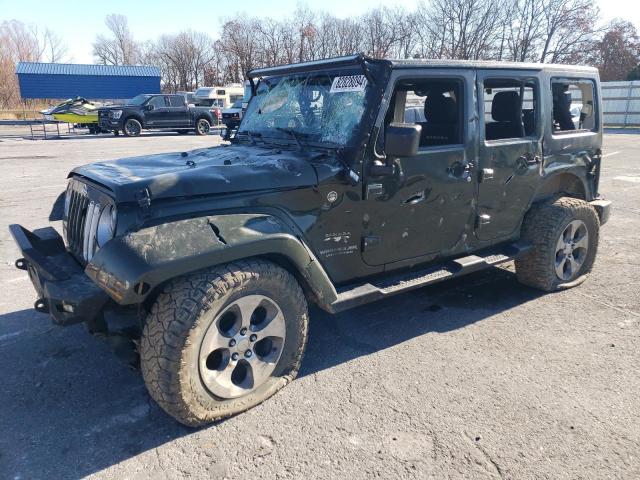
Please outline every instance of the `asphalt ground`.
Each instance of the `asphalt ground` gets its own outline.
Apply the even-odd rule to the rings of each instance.
[[[176,423],[149,400],[140,373],[114,355],[112,345],[88,334],[82,324],[61,329],[31,308],[36,296],[25,274],[12,266],[18,254],[6,225],[18,222],[29,228],[45,227],[52,202],[65,186],[67,173],[72,167],[96,160],[169,151],[180,151],[216,144],[220,137],[147,133],[140,138],[73,136],[65,139],[33,141],[22,139],[23,132],[2,126],[0,140],[0,478],[17,479],[113,478],[117,479],[158,478],[500,478],[626,478],[640,478],[640,292],[640,168],[638,131],[617,131],[606,135],[601,190],[615,205],[610,221],[602,230],[597,263],[588,281],[575,289],[546,295],[518,284],[509,269],[493,269],[408,293],[334,316],[312,309],[309,345],[299,378],[264,404],[211,427],[193,431]]]

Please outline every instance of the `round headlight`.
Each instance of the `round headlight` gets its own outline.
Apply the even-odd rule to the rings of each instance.
[[[114,206],[107,205],[102,211],[99,219],[96,236],[98,247],[101,247],[114,237],[117,217],[116,209]]]

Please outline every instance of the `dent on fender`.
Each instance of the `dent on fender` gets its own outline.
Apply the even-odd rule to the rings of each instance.
[[[330,303],[336,294],[332,284],[312,254],[287,226],[273,216],[257,214],[234,214],[199,218],[178,221],[142,229],[112,240],[100,249],[86,268],[86,273],[118,303],[123,304],[139,303],[151,291],[169,279],[215,265],[235,260],[263,255],[281,255],[294,265],[319,300]]]

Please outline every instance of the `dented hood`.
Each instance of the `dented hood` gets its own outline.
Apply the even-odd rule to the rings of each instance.
[[[79,167],[73,170],[71,175],[81,176],[103,185],[113,191],[117,202],[133,201],[139,199],[141,193],[147,188],[152,199],[244,192],[260,190],[287,189],[317,185],[316,171],[302,153],[238,145],[223,147],[215,147],[191,151],[159,154],[99,162]]]

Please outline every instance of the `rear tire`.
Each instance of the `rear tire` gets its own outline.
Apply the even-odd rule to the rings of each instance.
[[[197,120],[195,129],[195,133],[200,136],[209,134],[211,126],[208,120],[204,118],[201,118]]]
[[[136,137],[140,135],[142,128],[141,123],[137,120],[133,118],[128,118],[125,122],[123,129],[124,134],[129,137]]]
[[[308,320],[307,304],[302,290],[294,277],[281,267],[267,261],[251,260],[224,265],[176,279],[167,285],[154,304],[144,326],[140,347],[142,373],[151,397],[170,415],[187,426],[200,426],[246,410],[264,401],[295,378],[299,370],[307,340]]]
[[[586,201],[568,197],[562,197],[553,201],[533,206],[524,219],[522,230],[522,240],[532,243],[532,248],[515,261],[518,282],[547,292],[575,286],[583,282],[593,267],[597,251],[600,223],[596,212]]]

